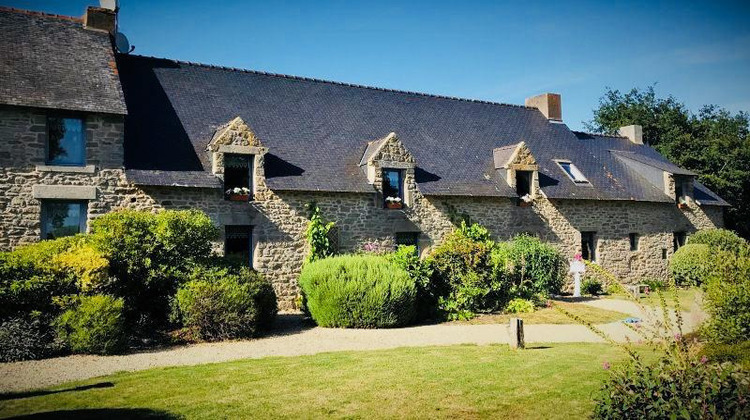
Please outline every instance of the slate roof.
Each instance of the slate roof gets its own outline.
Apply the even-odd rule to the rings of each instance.
[[[205,188],[222,188],[222,184],[221,180],[209,173],[204,171],[170,171],[148,170],[131,170],[125,170],[127,179],[134,184],[148,186],[167,186],[182,187]]]
[[[0,7],[0,104],[119,114],[126,114],[126,108],[118,76],[109,34],[103,32],[84,29],[81,19]]]
[[[613,154],[611,150],[634,153],[661,162],[667,161],[648,146],[636,145],[624,138],[574,133],[565,124],[548,121],[536,108],[399,91],[132,55],[121,55],[118,59],[121,81],[130,113],[126,118],[125,154],[127,168],[152,171],[211,171],[210,156],[205,150],[217,127],[240,115],[269,150],[265,158],[267,183],[271,189],[288,190],[352,192],[374,192],[359,165],[368,148],[368,143],[394,132],[416,160],[416,179],[421,192],[426,195],[456,195],[516,197],[515,193],[501,178],[494,167],[493,150],[524,142],[538,162],[542,193],[553,199],[631,200],[658,202],[674,202],[665,193]],[[553,160],[571,160],[591,182],[584,185],[574,183]],[[707,204],[726,204],[708,190],[697,184],[708,197]]]

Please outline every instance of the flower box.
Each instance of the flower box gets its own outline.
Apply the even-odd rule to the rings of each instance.
[[[519,202],[519,206],[522,207],[531,207],[533,206],[533,202],[527,202],[522,200]]]
[[[688,209],[689,207],[687,203],[678,203],[678,208],[681,209]]]
[[[228,198],[230,201],[247,202],[251,199],[250,198],[249,194],[229,194]]]
[[[389,209],[399,209],[403,208],[403,203],[401,202],[386,201],[386,207]]]

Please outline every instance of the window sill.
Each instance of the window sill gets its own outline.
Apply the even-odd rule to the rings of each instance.
[[[55,172],[74,173],[78,173],[95,174],[95,165],[77,166],[48,165],[37,165],[35,169],[40,172]]]

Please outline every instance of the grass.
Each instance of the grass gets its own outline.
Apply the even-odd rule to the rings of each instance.
[[[511,317],[523,318],[525,324],[571,324],[576,322],[554,308],[541,308],[532,313],[512,314],[484,314],[467,321],[456,321],[456,323],[481,324],[507,324]],[[573,303],[561,301],[554,301],[557,305],[580,317],[595,324],[601,324],[614,322],[623,320],[629,317],[630,315],[620,312],[602,309],[580,303]]]
[[[677,289],[677,295],[682,311],[692,311],[696,309],[699,309],[702,301],[702,290],[698,287],[692,287]],[[640,302],[644,304],[657,307],[661,307],[660,299],[657,292],[653,292],[646,296],[641,298]],[[668,307],[673,308],[674,306],[674,299],[672,293],[668,290],[662,291]],[[624,294],[615,294],[609,296],[615,298],[622,299],[626,298]]]
[[[310,418],[330,417],[343,418],[582,418],[588,416],[594,405],[593,398],[608,373],[601,367],[605,361],[616,362],[626,359],[624,353],[618,348],[602,344],[556,344],[517,351],[510,350],[507,346],[471,346],[429,347],[360,352],[340,352],[297,357],[260,359],[186,367],[164,368],[131,373],[122,373],[36,392],[0,395],[0,417],[39,413],[46,418],[72,415],[110,418],[135,418],[152,415],[158,418]]]

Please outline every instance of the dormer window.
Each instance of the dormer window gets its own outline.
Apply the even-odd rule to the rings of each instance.
[[[232,201],[249,201],[253,199],[253,192],[254,188],[253,181],[253,166],[254,156],[242,154],[224,154],[224,183],[225,199]]]
[[[675,199],[677,204],[687,204],[687,198],[692,195],[690,178],[684,177],[675,177]]]
[[[523,197],[527,195],[532,195],[532,189],[533,171],[524,171],[520,170],[516,172],[516,191],[519,197]]]
[[[50,116],[47,120],[47,138],[46,163],[49,165],[72,166],[84,166],[86,158],[86,147],[84,121],[80,118]]]
[[[556,161],[556,162],[571,180],[576,183],[585,184],[589,182],[579,169],[575,165],[569,161]]]
[[[383,169],[383,190],[384,208],[395,209],[399,209],[403,208],[404,202],[404,181],[403,170],[395,169]]]

